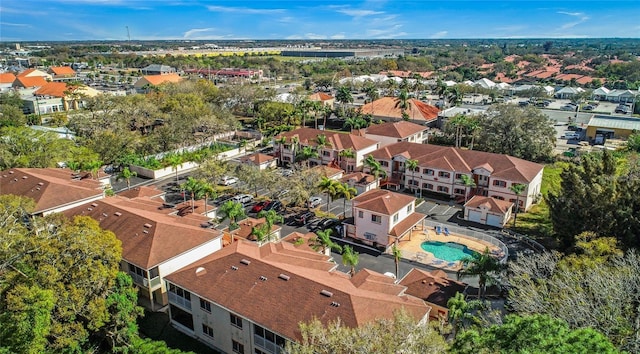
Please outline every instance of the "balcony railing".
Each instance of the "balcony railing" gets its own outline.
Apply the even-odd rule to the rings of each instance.
[[[152,288],[152,289],[160,285],[161,285],[161,280],[159,276],[156,276],[156,277],[150,280],[150,288]]]
[[[186,309],[191,310],[191,301],[184,298],[172,292],[168,292],[169,296],[169,301],[174,304],[178,305]]]
[[[159,276],[157,276],[149,281],[148,279],[135,273],[129,272],[129,274],[132,278],[135,283],[142,286],[152,289],[160,285],[161,284],[161,280]]]
[[[273,354],[280,354],[284,352],[284,351],[281,347],[270,341],[256,334],[254,334],[254,344],[259,347],[265,351],[266,351]]]

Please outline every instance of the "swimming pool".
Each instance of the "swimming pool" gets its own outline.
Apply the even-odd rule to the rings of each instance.
[[[426,241],[421,244],[421,248],[425,251],[431,253],[435,258],[440,259],[449,262],[455,262],[467,257],[472,256],[478,253],[459,243],[451,242]]]

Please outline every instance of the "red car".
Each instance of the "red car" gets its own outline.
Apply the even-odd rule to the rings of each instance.
[[[259,202],[255,205],[252,207],[251,212],[256,213],[260,212],[262,210],[267,206],[273,202],[266,200],[268,201],[263,201]]]

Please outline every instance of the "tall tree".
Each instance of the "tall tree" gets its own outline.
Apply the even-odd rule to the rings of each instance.
[[[326,230],[320,230],[315,232],[316,236],[312,237],[308,240],[310,247],[316,251],[320,251],[322,254],[326,254],[328,250],[333,250],[338,252],[342,252],[342,247],[331,239],[332,229],[328,229]]]
[[[471,188],[475,188],[476,184],[473,178],[465,174],[461,174],[461,180],[463,184],[465,187],[465,205],[468,200],[469,196],[469,189]]]
[[[411,159],[407,159],[404,164],[405,168],[405,174],[407,170],[411,172],[412,183],[411,181],[410,185],[410,189],[413,193],[415,191],[414,186],[416,169],[418,169],[419,163],[417,160]],[[418,187],[421,191],[420,183],[418,181]]]
[[[364,162],[365,166],[369,169],[369,173],[375,176],[375,178],[379,178],[380,177],[385,178],[387,174],[385,170],[383,169],[381,164],[372,156],[374,155],[369,155],[365,158]]]
[[[488,247],[481,253],[477,253],[461,260],[462,266],[458,271],[457,274],[458,279],[463,279],[469,277],[473,277],[477,276],[479,280],[478,282],[479,286],[478,294],[480,299],[484,299],[487,284],[497,284],[499,281],[499,276],[503,269],[503,267],[495,257],[490,253]]]
[[[509,190],[515,194],[516,196],[514,219],[513,225],[515,228],[516,224],[517,215],[520,210],[520,199],[519,199],[522,192],[527,188],[526,184],[513,183],[509,188]]]
[[[322,180],[318,183],[318,188],[327,195],[327,213],[329,210],[329,206],[332,200],[332,197],[338,194],[338,190],[340,182],[322,175]]]
[[[245,215],[243,206],[239,203],[231,201],[227,201],[219,207],[218,212],[219,217],[219,221],[221,222],[228,219],[230,220],[230,230],[238,227],[237,221]]]
[[[350,267],[350,269],[349,273],[352,278],[355,274],[355,269],[357,265],[359,262],[359,253],[355,252],[351,246],[345,245],[343,248],[342,257],[342,261],[344,265]]]
[[[116,180],[122,180],[122,179],[126,180],[127,186],[127,190],[129,190],[131,185],[131,178],[132,178],[138,175],[135,171],[131,171],[128,167],[124,167],[118,174],[116,178]]]
[[[300,149],[296,155],[296,161],[300,162],[300,163],[304,162],[306,167],[310,166],[309,165],[309,159],[316,158],[320,157],[318,152],[314,147],[310,146],[304,146]]]
[[[400,262],[402,258],[402,250],[395,244],[394,244],[391,249],[391,253],[393,257],[395,265],[395,276],[397,281],[401,280],[400,279],[400,272],[399,274],[400,269],[399,268]]]
[[[347,104],[353,103],[353,97],[349,88],[350,87],[344,86],[340,86],[342,87],[339,87],[336,93],[336,101],[340,103],[341,111],[342,115],[344,115],[345,109]]]
[[[353,199],[357,194],[357,189],[353,187],[351,187],[348,183],[344,182],[337,188],[337,192],[338,192],[340,197],[343,198],[343,217],[347,218],[346,217],[346,210],[347,212],[346,203],[347,201]]]

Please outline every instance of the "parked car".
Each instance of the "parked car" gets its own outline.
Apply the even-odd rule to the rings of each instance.
[[[590,111],[595,109],[595,106],[591,105],[587,105],[583,106],[582,110],[586,111]]]
[[[293,171],[289,169],[283,169],[281,170],[280,171],[281,175],[285,177],[288,177],[292,175],[293,173]]]
[[[233,197],[232,195],[228,194],[224,194],[215,199],[214,199],[213,203],[217,205],[220,205],[229,200]]]
[[[340,224],[341,220],[334,218],[325,218],[321,220],[315,225],[314,231],[315,230],[325,230],[333,227],[339,224]]]
[[[267,211],[271,210],[278,211],[282,210],[284,206],[283,206],[282,202],[275,200],[276,201],[272,201],[267,205],[262,208],[263,211]]]
[[[630,112],[630,108],[628,106],[622,105],[620,105],[616,107],[615,112],[616,113],[626,114]]]
[[[520,101],[518,104],[519,106],[524,107],[529,105],[529,102],[527,101]]]
[[[248,194],[240,194],[235,196],[230,200],[245,205],[249,203],[253,200],[253,196]]]
[[[576,110],[576,106],[569,104],[565,104],[567,105],[563,105],[560,109],[566,111],[574,111]]]
[[[261,201],[256,204],[252,207],[251,212],[256,213],[260,212],[261,211],[266,207],[272,203],[272,201],[267,200],[265,201]]]
[[[238,182],[238,178],[236,177],[229,176],[226,176],[222,177],[220,184],[226,186],[228,186],[234,184]]]
[[[320,197],[314,196],[316,197],[311,197],[308,202],[308,207],[310,208],[314,208],[318,206],[322,203],[322,199]]]
[[[311,220],[315,218],[315,213],[313,212],[304,212],[294,216],[294,221],[297,225],[302,226],[308,224]]]
[[[580,134],[576,132],[568,131],[567,131],[560,137],[568,140],[579,139],[580,139]]]

